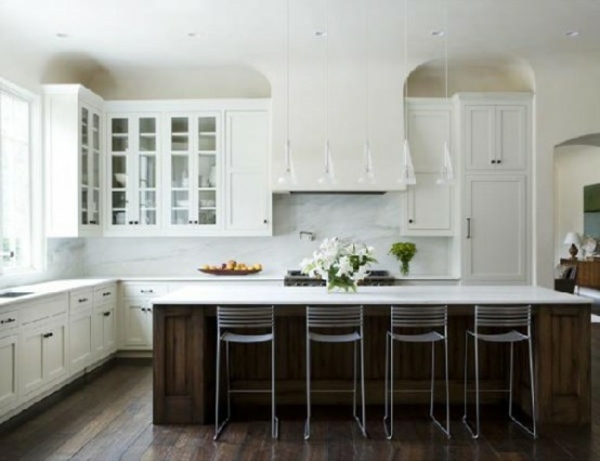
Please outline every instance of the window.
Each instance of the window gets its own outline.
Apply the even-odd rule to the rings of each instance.
[[[5,81],[0,80],[0,243],[0,275],[13,275],[32,271],[37,267],[40,244],[39,231],[34,225],[35,198],[33,191],[33,173],[36,169],[36,159],[34,153],[33,135],[36,131],[33,123],[36,110],[35,97]]]

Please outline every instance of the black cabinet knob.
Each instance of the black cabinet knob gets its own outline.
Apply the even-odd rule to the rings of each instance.
[[[268,222],[267,218],[266,220],[265,218],[263,221],[264,224],[267,224]]]
[[[408,222],[412,224],[414,221],[413,219],[409,219]]]
[[[496,163],[499,164],[501,163],[501,160],[497,160]]]

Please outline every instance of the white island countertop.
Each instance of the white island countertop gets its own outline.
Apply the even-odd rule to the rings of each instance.
[[[156,298],[152,301],[154,305],[231,305],[258,304],[281,305],[314,305],[321,304],[342,305],[346,304],[379,305],[404,304],[437,304],[460,305],[487,304],[556,304],[583,305],[592,303],[589,299],[534,286],[395,286],[359,287],[357,293],[334,292],[328,293],[324,287],[241,286],[231,284],[227,286],[186,287],[163,296]]]

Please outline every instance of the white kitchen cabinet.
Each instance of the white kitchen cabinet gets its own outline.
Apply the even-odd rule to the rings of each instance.
[[[227,198],[226,215],[226,230],[230,233],[238,232],[242,235],[272,235],[271,212],[271,193],[268,186],[268,162],[269,126],[268,112],[263,111],[228,111],[225,116],[226,122],[226,194]]]
[[[105,286],[94,288],[94,302],[92,324],[92,338],[93,360],[96,361],[100,360],[115,352],[117,347],[117,308],[116,284],[113,283]]]
[[[26,329],[22,333],[21,348],[22,352],[21,371],[21,387],[23,398],[53,382],[68,377],[68,349],[67,318],[64,314],[58,317]]]
[[[166,171],[167,192],[165,200],[167,210],[166,223],[167,233],[175,233],[182,231],[187,234],[222,228],[222,214],[221,209],[223,190],[222,178],[221,113],[213,111],[189,113],[170,113],[167,117],[167,144],[164,151],[168,156]]]
[[[497,175],[468,175],[465,182],[464,216],[462,281],[466,283],[528,283],[528,244],[528,232],[527,211],[528,205],[526,175]]]
[[[69,299],[69,361],[70,373],[75,373],[80,371],[92,363],[92,316],[93,294],[91,287],[84,289],[71,292]]]
[[[47,205],[47,235],[51,237],[72,237],[101,235],[102,187],[102,147],[101,142],[103,133],[102,118],[103,102],[101,98],[80,85],[44,85],[43,109],[44,113]]]
[[[148,350],[152,349],[153,322],[152,313],[152,298],[168,293],[168,284],[156,282],[154,283],[144,283],[126,282],[121,285],[122,300],[121,309],[123,330],[121,335],[122,343],[120,348],[132,350]]]
[[[453,103],[447,99],[433,98],[408,98],[407,103],[408,131],[408,137],[414,169],[418,173],[441,173],[443,162],[444,144],[446,143],[451,153],[454,153],[453,120]]]
[[[401,231],[402,235],[411,236],[453,236],[453,201],[454,187],[450,185],[440,185],[436,183],[440,174],[428,173],[416,173],[417,183],[409,186],[403,195],[405,202]]]
[[[1,310],[0,313],[0,408],[0,414],[9,410],[17,405],[19,394],[19,354],[18,317],[18,311]]]
[[[461,116],[461,132],[466,172],[477,172],[496,171],[503,172],[527,170],[531,147],[531,95],[526,93],[495,94],[475,94],[465,93],[458,96]]]
[[[107,184],[108,198],[107,235],[155,235],[160,225],[160,116],[155,113],[108,113],[106,118],[108,129],[108,148]]]

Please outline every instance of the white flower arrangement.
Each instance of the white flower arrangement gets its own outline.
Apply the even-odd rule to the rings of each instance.
[[[373,247],[358,243],[351,242],[350,240],[336,237],[329,239],[325,239],[314,253],[312,258],[305,258],[300,264],[302,273],[327,280],[327,289],[339,288],[349,291],[356,291],[357,283],[366,277],[368,272],[367,268],[372,262],[376,262]]]

